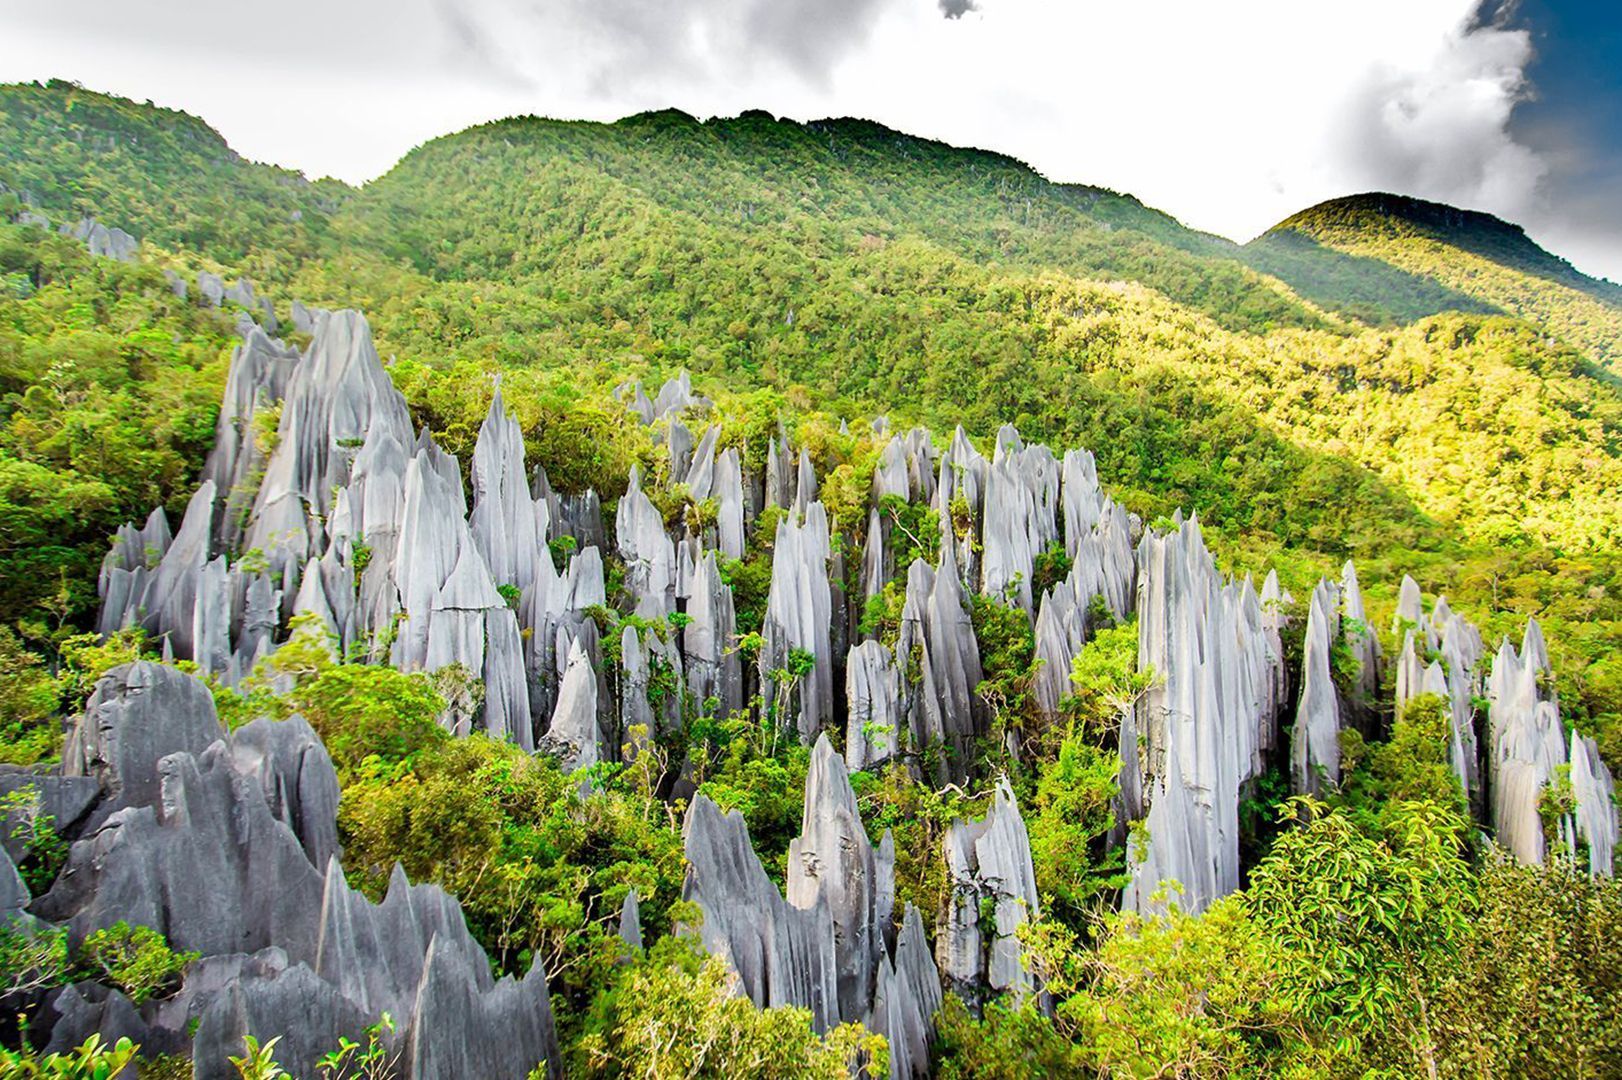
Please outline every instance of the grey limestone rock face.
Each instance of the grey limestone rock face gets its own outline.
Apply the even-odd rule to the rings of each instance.
[[[1530,620],[1519,653],[1507,639],[1502,643],[1485,684],[1489,701],[1490,765],[1493,822],[1499,841],[1523,863],[1541,864],[1548,854],[1540,806],[1542,795],[1559,767],[1566,764],[1566,737],[1553,694],[1545,689],[1550,671],[1540,629]],[[1567,818],[1555,823],[1557,838],[1571,850],[1575,850],[1574,822]]]
[[[976,585],[981,579],[979,536],[984,518],[985,492],[990,464],[973,446],[960,425],[940,460],[934,507],[941,516],[944,542],[954,547],[954,558],[964,586]]]
[[[705,950],[723,958],[738,975],[742,992],[760,1007],[791,1005],[809,1009],[815,1029],[822,1032],[838,1022],[839,1006],[833,920],[826,900],[802,910],[789,904],[764,872],[750,844],[747,827],[740,812],[724,813],[701,793],[690,804],[685,825],[685,850],[689,867],[683,889],[683,900],[699,905],[705,915],[697,934]]]
[[[253,282],[245,277],[239,279],[236,283],[226,288],[224,292],[224,299],[242,308],[253,310],[259,308],[259,300]]]
[[[207,271],[199,271],[197,278],[197,289],[200,299],[204,305],[217,308],[223,306],[225,295],[225,284],[217,275]]]
[[[745,536],[746,504],[741,455],[736,447],[729,447],[721,452],[716,461],[713,494],[717,501],[717,546],[724,557],[730,559],[743,559],[747,540]]]
[[[988,991],[993,994],[1011,992],[1018,996],[1035,989],[1033,978],[1021,963],[1017,927],[1041,913],[1028,836],[1011,789],[1005,779],[998,784],[992,807],[981,821],[956,821],[942,842],[952,896],[937,923],[936,960],[947,985],[970,1002],[984,1001]],[[988,909],[994,916],[989,922],[982,915]]]
[[[1410,700],[1422,693],[1437,693],[1448,700],[1450,709],[1450,762],[1476,814],[1482,814],[1485,792],[1481,751],[1476,728],[1476,700],[1481,696],[1485,648],[1480,633],[1472,623],[1452,611],[1445,597],[1438,597],[1430,615],[1424,611],[1422,592],[1412,577],[1405,577],[1401,587],[1397,620],[1402,646],[1396,662],[1394,704],[1399,716]],[[1439,661],[1426,665],[1422,656],[1439,653]]]
[[[118,807],[158,807],[164,784],[161,762],[173,753],[200,755],[225,733],[217,717],[212,696],[200,682],[167,665],[140,661],[111,669],[96,685],[83,713],[75,719],[69,731],[63,753],[64,776],[94,778],[107,797]]]
[[[913,592],[913,578],[909,578],[908,609],[916,598],[922,614],[922,628],[927,646],[927,669],[919,695],[933,698],[924,705],[926,713],[933,708],[950,757],[949,771],[956,780],[965,777],[974,739],[982,733],[984,719],[977,692],[983,676],[977,640],[970,617],[967,593],[962,584],[951,545],[943,545],[939,567],[929,579],[927,600]],[[911,656],[913,641],[909,640],[906,611],[897,656]],[[930,724],[924,728],[930,737],[936,734]]]
[[[831,633],[833,597],[829,580],[830,538],[826,514],[821,502],[811,502],[804,512],[787,514],[777,525],[771,581],[763,627],[764,642],[759,661],[762,688],[771,686],[773,673],[792,669],[791,652],[800,649],[812,657],[811,671],[799,677],[792,689],[788,710],[804,742],[810,744],[833,716],[833,663]]]
[[[321,876],[296,837],[272,812],[259,782],[244,782],[223,739],[198,755],[178,751],[161,759],[162,793],[156,805],[128,805],[71,847],[67,866],[51,891],[35,904],[43,918],[68,922],[75,940],[121,920],[158,929],[176,950],[194,950],[207,954],[251,952],[276,944],[297,955],[314,947],[314,926],[310,913],[320,904]]]
[[[544,979],[537,968],[523,980],[495,980],[455,901],[436,886],[411,886],[397,867],[384,902],[375,905],[347,885],[336,855],[337,778],[320,740],[304,721],[257,720],[227,737],[215,724],[212,743],[199,753],[177,748],[165,715],[189,713],[188,696],[167,678],[147,679],[129,703],[132,665],[102,679],[91,714],[118,739],[102,739],[118,751],[97,759],[107,778],[120,763],[107,803],[119,808],[71,846],[67,867],[50,892],[34,903],[40,916],[67,924],[75,940],[119,920],[157,928],[176,949],[202,951],[180,994],[138,1018],[153,1048],[184,1049],[196,1020],[195,1076],[232,1076],[226,1056],[240,1052],[243,1034],[282,1037],[277,1058],[286,1066],[308,1069],[343,1036],[364,1042],[364,1028],[388,1010],[401,1026],[390,1045],[407,1077],[495,1076],[521,1078],[544,1059],[555,1077],[560,1066]],[[69,1002],[53,1036],[66,1040],[88,1023],[131,1022],[110,998]],[[156,774],[159,794],[150,802],[132,802],[136,778]],[[169,671],[211,701],[195,678]],[[138,751],[150,755],[142,769],[130,762]],[[116,716],[101,706],[123,704]]]
[[[1060,703],[1070,692],[1070,676],[1073,662],[1088,640],[1087,607],[1092,595],[1082,597],[1073,564],[1072,573],[1043,596],[1039,606],[1035,630],[1036,655],[1041,660],[1033,690],[1037,704],[1044,712],[1055,713]]]
[[[45,1048],[46,1053],[69,1054],[92,1035],[99,1035],[104,1046],[112,1046],[125,1037],[144,1049],[152,1047],[155,1041],[151,1029],[126,996],[115,989],[104,988],[94,983],[85,982],[66,987],[51,1005],[57,1016]]]
[[[326,547],[325,522],[334,516],[339,493],[349,491],[363,464],[388,468],[395,475],[403,474],[402,451],[412,445],[410,419],[404,400],[379,363],[367,321],[354,310],[324,314],[319,320],[310,346],[291,374],[283,401],[275,448],[264,468],[242,545],[264,552],[272,572],[279,574],[291,565],[296,571]],[[362,520],[347,523],[357,534],[364,533],[375,550],[382,538],[361,507],[347,506],[351,519],[360,508]],[[457,518],[466,517],[458,477],[456,483]],[[393,461],[375,461],[384,445]]]
[[[535,582],[542,558],[551,563],[542,526],[550,519],[539,518],[531,494],[525,462],[523,438],[519,424],[507,414],[498,384],[476,443],[472,465],[473,505],[470,527],[473,541],[495,582],[526,590]]]
[[[26,857],[27,848],[24,835],[17,830],[26,815],[34,813],[49,815],[58,834],[71,835],[84,820],[102,792],[98,778],[91,776],[66,776],[54,769],[0,765],[0,799],[11,797],[22,799],[25,804],[0,815],[0,849],[4,849],[14,861]]]
[[[1123,791],[1137,791],[1146,809],[1148,842],[1129,846],[1130,881],[1122,905],[1141,912],[1158,906],[1163,883],[1176,881],[1183,889],[1179,904],[1194,913],[1239,886],[1238,809],[1241,789],[1257,772],[1277,718],[1277,688],[1282,660],[1276,653],[1276,630],[1248,582],[1226,582],[1219,576],[1195,520],[1176,520],[1174,532],[1146,534],[1138,549],[1139,670],[1155,672],[1157,680],[1139,701],[1130,732],[1123,732]]]
[[[696,563],[686,608],[689,621],[681,632],[681,646],[688,686],[694,698],[702,703],[712,697],[718,698],[722,716],[743,707],[743,680],[742,665],[735,646],[736,620],[732,588],[721,580],[715,551],[710,551]]]
[[[643,949],[643,940],[638,893],[633,886],[628,891],[622,906],[619,922],[619,936],[626,946],[633,950]]]
[[[122,262],[134,262],[139,250],[139,240],[119,228],[106,226],[92,218],[86,217],[76,225],[61,227],[63,233],[83,242],[92,256],[110,258]],[[39,222],[49,225],[42,217]]]
[[[1601,759],[1595,741],[1574,731],[1572,735],[1570,761],[1571,765],[1570,780],[1576,804],[1574,825],[1577,839],[1587,848],[1587,862],[1590,874],[1608,876],[1612,875],[1619,832],[1613,777]]]
[[[336,821],[340,791],[334,766],[317,733],[299,716],[281,722],[262,717],[233,732],[228,743],[233,767],[240,776],[257,779],[271,814],[295,835],[313,867],[324,867],[339,853]]]
[[[1349,654],[1357,663],[1357,671],[1346,701],[1347,719],[1367,737],[1376,734],[1376,705],[1380,683],[1379,677],[1381,657],[1377,636],[1368,624],[1361,587],[1354,563],[1349,559],[1343,566],[1340,583],[1341,634]]]
[[[881,956],[885,954],[884,932],[893,918],[893,850],[887,863],[877,856],[863,826],[844,763],[824,733],[813,748],[805,787],[801,834],[790,845],[787,875],[787,901],[804,911],[823,905],[829,912],[833,923],[838,1022],[862,1020],[870,1007]]]
[[[1297,792],[1318,795],[1338,787],[1341,779],[1340,747],[1341,711],[1338,692],[1332,678],[1330,655],[1334,639],[1340,636],[1339,596],[1337,589],[1327,581],[1320,581],[1311,598],[1303,647],[1303,684],[1292,739],[1292,784]]]
[[[780,431],[778,436],[769,438],[768,445],[764,491],[765,505],[787,508],[794,503],[794,474],[791,455],[786,434]]]
[[[703,399],[693,393],[689,373],[683,370],[675,377],[665,382],[653,402],[650,423],[663,419],[679,415],[688,409],[705,403]]]
[[[906,908],[892,957],[881,957],[868,1025],[869,1029],[884,1036],[889,1043],[891,1056],[891,1077],[895,1080],[927,1076],[930,1072],[930,1047],[933,1037],[933,1019],[943,1003],[940,974],[930,949],[919,912],[910,902]]]
[[[823,736],[814,749],[806,786],[802,833],[790,846],[786,900],[767,877],[749,842],[747,829],[739,813],[722,814],[703,794],[693,799],[686,824],[687,876],[683,898],[699,905],[705,917],[696,932],[707,951],[723,957],[738,975],[742,991],[759,1006],[797,1005],[810,1010],[819,1032],[843,1021],[859,1020],[891,1039],[891,1077],[927,1076],[934,1017],[942,1002],[941,980],[916,909],[907,904],[898,933],[895,923],[894,845],[887,833],[875,849],[862,825],[844,762]]]
[[[308,307],[300,301],[295,299],[290,306],[290,320],[295,331],[304,334],[312,334],[320,316],[327,313],[322,309]]]
[[[242,1055],[245,1035],[276,1039],[275,1060],[292,1076],[314,1075],[321,1058],[347,1039],[366,1046],[365,1028],[376,1021],[302,963],[268,975],[249,976],[233,982],[213,997],[200,1016],[193,1043],[194,1080],[232,1080],[239,1074],[228,1058]]]
[[[1046,448],[1034,447],[1028,451],[1017,447],[1017,434],[1007,443],[1001,438],[987,478],[982,536],[981,592],[996,597],[1006,597],[1029,614],[1034,610],[1031,589],[1035,558],[1057,532],[1053,519],[1053,506],[1046,490],[1047,476],[1045,470],[1052,466],[1051,453],[1037,454]],[[1051,482],[1057,487],[1056,469]]]
[[[846,698],[848,710],[846,741],[846,757],[850,767],[859,770],[876,768],[896,756],[898,739],[904,720],[901,710],[901,674],[893,653],[879,642],[868,640],[850,649],[846,665]]]
[[[8,927],[16,917],[23,913],[32,898],[15,865],[6,849],[0,847],[0,928]]]
[[[558,754],[566,771],[575,771],[605,759],[603,734],[598,723],[597,677],[583,642],[577,638],[570,647],[556,706],[542,747]]]
[[[615,532],[619,553],[625,565],[626,587],[634,599],[636,615],[654,620],[664,617],[674,610],[677,567],[675,547],[665,529],[663,518],[642,490],[639,472],[633,468],[627,492],[620,500],[616,514]]]

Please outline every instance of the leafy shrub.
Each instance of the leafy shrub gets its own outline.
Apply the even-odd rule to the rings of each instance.
[[[65,982],[70,970],[66,931],[55,927],[32,926],[21,920],[0,927],[0,1000],[14,1001],[36,990],[52,988]]]
[[[199,952],[173,952],[162,934],[146,926],[133,927],[121,920],[112,926],[90,933],[80,948],[79,962],[92,976],[107,982],[121,991],[134,1004],[138,1005],[175,987],[186,967],[200,957]]]
[[[100,1035],[92,1033],[78,1048],[66,1052],[37,1056],[27,1049],[15,1051],[0,1047],[0,1075],[19,1080],[111,1080],[122,1075],[135,1059],[137,1048],[128,1038],[122,1038],[111,1048],[104,1046]]]
[[[856,1075],[875,1078],[889,1076],[889,1049],[884,1039],[853,1023],[839,1025],[821,1037],[812,1030],[809,1010],[794,1008],[759,1008],[737,989],[737,977],[721,958],[702,955],[687,938],[668,937],[645,958],[634,963],[595,1006],[596,1029],[580,1041],[581,1075],[591,1076],[819,1077],[844,1080],[854,1059],[864,1061]]]

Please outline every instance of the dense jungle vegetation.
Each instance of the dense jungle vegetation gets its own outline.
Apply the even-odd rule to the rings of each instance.
[[[633,462],[659,476],[660,454],[612,395],[616,384],[688,371],[754,463],[781,422],[829,476],[822,495],[840,528],[865,522],[878,442],[867,420],[966,429],[983,448],[1005,421],[1033,440],[1092,449],[1106,490],[1147,522],[1196,508],[1225,569],[1261,575],[1274,566],[1297,598],[1353,556],[1388,656],[1396,584],[1406,572],[1476,621],[1490,644],[1536,615],[1550,640],[1562,711],[1622,771],[1622,288],[1583,277],[1499,220],[1388,196],[1359,196],[1307,210],[1245,248],[1192,231],[1124,194],[1048,181],[1010,158],[928,142],[853,119],[797,124],[757,113],[706,122],[668,111],[603,125],[514,118],[431,141],[361,190],[242,160],[200,119],[54,83],[0,87],[0,762],[48,761],[98,673],[150,645],[92,639],[97,570],[113,529],[162,503],[177,521],[211,443],[238,315],[175,296],[162,271],[249,276],[285,317],[290,301],[363,310],[417,421],[467,465],[496,372],[536,460],[560,489],[618,497]],[[938,1033],[943,1076],[1622,1076],[1622,889],[1554,866],[1530,870],[1500,858],[1468,821],[1448,765],[1439,699],[1419,698],[1352,758],[1347,784],[1326,805],[1287,801],[1276,773],[1247,806],[1248,887],[1198,917],[1112,914],[1122,852],[1108,847],[1117,762],[1109,725],[1137,676],[1133,627],[1098,634],[1076,665],[1072,697],[1057,722],[1032,719],[1030,627],[992,602],[974,613],[1002,730],[1017,731],[1022,756],[988,745],[981,775],[1007,768],[1028,822],[1047,914],[1027,943],[1053,1006],[947,1007]],[[339,822],[351,881],[378,895],[394,862],[459,894],[477,937],[504,971],[544,956],[571,1070],[583,1075],[841,1074],[860,1031],[813,1036],[803,1016],[739,1009],[718,966],[666,934],[627,964],[613,918],[633,885],[648,928],[683,919],[681,812],[657,798],[648,766],[606,770],[588,795],[547,757],[441,731],[442,681],[337,661],[307,627],[242,688],[216,690],[226,717],[303,714],[327,740],[345,789]],[[745,814],[764,863],[779,868],[799,820],[807,751],[735,716],[695,736],[700,790]],[[939,839],[952,818],[984,810],[990,787],[937,791],[898,770],[855,778],[867,827],[897,833],[897,892],[934,919],[944,888]],[[62,222],[88,215],[142,239],[138,262],[91,258],[78,241],[11,220],[28,208]],[[765,602],[769,531],[728,574],[744,621]],[[679,1060],[699,1042],[715,1049],[704,1062]]]

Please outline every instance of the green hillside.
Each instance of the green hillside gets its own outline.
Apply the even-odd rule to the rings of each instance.
[[[1328,201],[1294,215],[1248,246],[1253,264],[1281,277],[1326,306],[1356,308],[1366,304],[1387,315],[1435,313],[1448,307],[1463,311],[1472,300],[1479,309],[1511,313],[1539,325],[1607,366],[1622,358],[1622,286],[1583,275],[1563,259],[1536,246],[1518,226],[1483,213],[1391,194],[1372,193]]]
[[[48,213],[90,213],[138,234],[158,265],[248,273],[275,298],[365,309],[421,416],[449,448],[466,455],[485,405],[480,371],[526,372],[568,402],[599,401],[628,373],[657,379],[686,367],[715,395],[741,395],[756,412],[878,414],[986,436],[1010,420],[1033,438],[1092,447],[1115,494],[1147,518],[1195,506],[1226,552],[1297,560],[1301,582],[1347,554],[1440,575],[1457,594],[1477,558],[1530,562],[1579,554],[1592,569],[1542,586],[1513,610],[1555,615],[1568,595],[1589,636],[1608,626],[1610,559],[1622,534],[1622,392],[1595,348],[1536,319],[1538,310],[1616,317],[1603,282],[1585,285],[1504,222],[1375,196],[1310,210],[1246,249],[1196,232],[1122,194],[1050,182],[1011,158],[905,136],[866,121],[785,122],[757,112],[702,123],[673,111],[604,124],[513,118],[428,142],[358,193],[243,160],[198,119],[56,83],[0,89],[0,184],[29,194]],[[622,458],[561,453],[550,465],[561,484],[614,489]],[[39,324],[40,297],[13,300],[15,333],[29,346],[77,328]],[[14,435],[12,453],[37,465],[73,470],[69,454]],[[41,253],[22,239],[12,268],[37,277]],[[1504,602],[1502,568],[1479,580],[1487,607]],[[39,431],[38,422],[11,404],[2,418],[15,430]],[[83,566],[105,531],[100,518],[85,532]],[[66,422],[81,406],[68,394],[51,415]],[[19,393],[37,369],[20,364]]]

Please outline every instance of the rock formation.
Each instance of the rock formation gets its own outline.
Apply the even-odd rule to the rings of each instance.
[[[909,904],[895,925],[894,845],[887,833],[875,850],[861,822],[845,765],[824,735],[814,748],[806,783],[802,832],[790,846],[786,899],[770,881],[751,848],[746,825],[736,812],[723,815],[708,798],[698,795],[689,809],[686,826],[687,876],[683,898],[700,906],[705,916],[697,932],[706,950],[723,957],[739,976],[742,991],[760,1006],[794,1005],[808,1009],[818,1032],[847,1021],[859,1021],[891,1039],[891,1076],[899,1079],[928,1075],[928,1051],[934,1016],[941,1003],[940,975],[928,950],[919,913]]]
[[[954,822],[942,845],[952,895],[937,927],[936,958],[946,985],[970,1002],[983,1001],[986,994],[1012,993],[1019,997],[1034,988],[1032,976],[1022,963],[1017,933],[1019,926],[1041,914],[1028,835],[1009,785],[1005,779],[998,784],[991,809],[982,820]]]
[[[192,1051],[198,1078],[231,1077],[227,1056],[241,1052],[243,1034],[279,1038],[278,1061],[307,1075],[321,1056],[389,1010],[400,1025],[390,1042],[405,1077],[524,1077],[543,1059],[558,1076],[559,1057],[544,979],[536,968],[523,981],[493,979],[486,956],[470,935],[457,902],[435,886],[411,886],[397,867],[385,901],[375,905],[348,886],[336,857],[337,780],[330,760],[315,733],[301,720],[257,720],[227,737],[213,713],[212,697],[197,680],[164,666],[140,663],[113,670],[98,683],[90,708],[76,721],[64,767],[94,777],[103,793],[55,886],[33,904],[36,915],[67,926],[74,941],[119,921],[158,928],[175,949],[202,952],[177,996],[136,1011],[122,997],[87,986],[70,988],[56,1001],[53,1045],[75,1046],[89,1030],[133,1034],[150,1053]],[[17,906],[4,858],[0,863],[0,909]]]
[[[828,572],[831,555],[829,525],[822,503],[813,501],[802,511],[794,511],[780,519],[776,531],[772,576],[763,628],[764,643],[759,660],[761,686],[783,699],[782,703],[804,742],[810,743],[834,715],[832,635],[833,601]],[[809,654],[809,671],[798,672],[795,654]]]
[[[1317,795],[1338,788],[1341,780],[1340,746],[1339,741],[1342,724],[1340,694],[1333,680],[1331,661],[1332,642],[1341,635],[1340,598],[1335,586],[1321,580],[1311,597],[1303,647],[1302,691],[1292,737],[1292,781],[1295,792]]]
[[[120,228],[107,226],[88,216],[75,225],[63,225],[60,230],[63,234],[83,242],[92,256],[105,257],[122,262],[134,262],[139,249],[139,241]],[[39,218],[40,223],[49,224],[45,219]]]
[[[1238,807],[1243,786],[1258,774],[1282,703],[1275,695],[1283,674],[1276,629],[1249,583],[1224,582],[1218,575],[1195,519],[1177,520],[1171,533],[1146,535],[1138,548],[1139,667],[1156,680],[1122,728],[1123,792],[1138,792],[1147,822],[1147,840],[1128,843],[1131,877],[1122,905],[1139,911],[1151,908],[1165,883],[1178,882],[1183,910],[1196,912],[1239,886]]]

